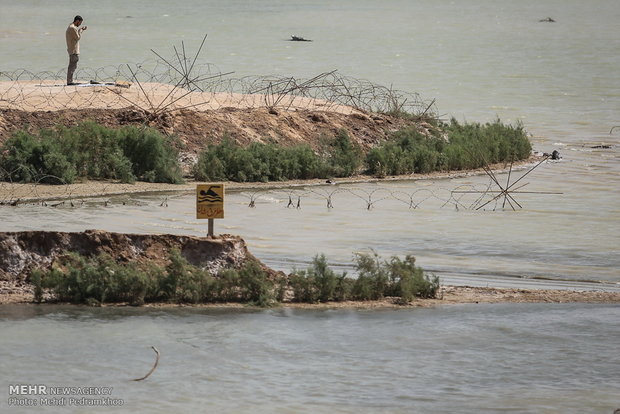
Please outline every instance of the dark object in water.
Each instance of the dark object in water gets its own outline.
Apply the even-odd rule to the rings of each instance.
[[[555,150],[550,154],[548,153],[543,153],[543,156],[548,157],[553,160],[557,160],[561,159],[561,157],[559,151]]]
[[[293,35],[291,35],[291,39],[288,40],[293,41],[299,41],[306,42],[310,42],[313,40],[302,38],[304,37]]]
[[[610,145],[594,145],[596,146],[592,146],[591,148],[596,149],[610,149],[613,147]]]
[[[547,17],[547,18],[539,20],[539,22],[555,22],[555,20],[550,17]]]

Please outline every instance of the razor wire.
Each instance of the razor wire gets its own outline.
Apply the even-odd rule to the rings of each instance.
[[[243,108],[296,109],[354,111],[392,113],[406,113],[416,117],[437,118],[437,112],[434,102],[424,102],[418,94],[400,91],[364,80],[342,75],[336,71],[325,72],[308,79],[300,79],[290,76],[269,75],[259,76],[231,77],[233,72],[223,73],[213,64],[196,64],[188,59],[183,59],[176,66],[161,60],[150,60],[134,65],[107,66],[100,68],[81,68],[76,71],[76,78],[87,81],[75,86],[65,86],[65,71],[32,72],[25,69],[0,72],[0,109],[12,109],[28,111],[55,111],[67,109],[117,109],[133,107],[155,114],[182,109],[201,111],[232,107]]]

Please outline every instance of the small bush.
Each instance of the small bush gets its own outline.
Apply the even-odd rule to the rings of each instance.
[[[415,298],[435,298],[440,286],[438,277],[425,275],[424,271],[420,268],[415,266],[415,258],[408,254],[403,261],[396,256],[392,256],[389,261],[382,261],[374,251],[373,255],[359,253],[356,257],[356,265],[359,275],[353,287],[353,297],[360,300],[379,299],[385,296],[399,297],[402,303],[409,303]]]
[[[76,303],[83,303],[128,302],[138,304],[143,304],[147,292],[150,281],[149,277],[134,264],[130,263],[121,265],[117,263],[108,255],[104,254],[91,258],[72,253],[70,253],[60,260],[59,266],[54,267],[46,274],[35,274],[35,286],[52,289],[58,300]]]
[[[207,272],[189,264],[177,249],[173,249],[170,254],[170,262],[166,269],[166,275],[162,281],[162,286],[161,290],[169,301],[179,302],[196,303],[203,302],[205,297],[208,297],[209,292],[214,284],[212,276]]]
[[[531,144],[523,127],[519,122],[516,126],[503,124],[499,119],[492,123],[481,124],[477,123],[471,123],[461,124],[453,118],[450,123],[442,126],[450,138],[445,150],[446,155],[444,169],[464,169],[479,168],[486,163],[508,162],[512,160],[520,160],[528,158],[531,152]]]
[[[41,130],[40,137],[45,140],[58,142],[65,152],[69,160],[76,169],[78,177],[94,179],[117,179],[123,182],[133,182],[135,178],[131,163],[124,155],[122,150],[118,145],[118,135],[116,130],[110,129],[91,121],[87,121],[70,128],[60,127],[54,130]]]
[[[62,127],[40,130],[37,136],[24,131],[18,131],[0,147],[0,167],[8,173],[6,179],[25,182],[34,182],[38,181],[56,184],[72,183],[77,179],[114,179],[130,183],[137,178],[146,181],[176,183],[183,182],[173,143],[155,130],[147,128],[127,127],[115,130],[88,121],[71,128]]]
[[[256,261],[250,261],[238,271],[239,275],[239,296],[238,300],[262,307],[271,306],[275,301],[275,286],[273,282],[269,280],[267,274]]]
[[[72,183],[75,179],[77,174],[75,166],[68,159],[60,142],[52,139],[36,137],[25,131],[18,131],[4,143],[0,152],[4,154],[0,160],[0,167],[8,173],[6,179],[14,181],[29,182],[59,183],[58,178],[64,183]],[[56,180],[50,176],[58,177]]]
[[[277,181],[295,179],[309,179],[327,176],[327,168],[323,160],[306,145],[301,145],[293,147],[282,147],[275,144],[252,143],[248,147],[244,148],[234,142],[228,136],[218,145],[209,145],[207,149],[201,153],[193,171],[196,179],[204,181],[215,180],[227,180],[241,182],[258,182]]]
[[[338,276],[329,268],[325,255],[316,255],[309,269],[300,271],[294,270],[289,278],[289,285],[293,294],[293,301],[297,302],[312,303],[332,301],[357,300],[378,300],[387,296],[398,297],[401,303],[410,303],[415,297],[424,298],[435,298],[439,288],[439,280],[436,276],[428,277],[421,268],[415,266],[415,258],[409,254],[403,261],[396,256],[392,256],[389,261],[383,261],[374,251],[373,254],[357,254],[355,258],[358,275],[356,279],[348,278],[346,272]]]
[[[404,260],[394,256],[385,265],[390,275],[390,292],[391,296],[398,296],[405,303],[411,302],[415,297],[424,298],[435,298],[439,288],[439,280],[437,276],[430,277],[424,274],[424,271],[420,268],[415,266],[415,259],[412,255],[407,255]]]
[[[317,289],[312,280],[307,275],[306,271],[293,270],[292,274],[289,277],[289,285],[292,291],[293,296],[292,299],[293,302],[308,303],[314,303],[318,302],[318,296]]]
[[[321,254],[314,257],[311,266],[306,270],[298,271],[294,271],[290,278],[290,285],[293,291],[293,300],[297,302],[313,303],[344,300],[348,299],[349,290],[348,285],[345,281],[346,273],[339,277],[335,273],[328,265],[325,255]]]
[[[169,255],[169,264],[163,267],[152,264],[144,265],[133,263],[118,263],[107,254],[89,257],[73,253],[68,253],[60,258],[54,266],[46,272],[36,270],[31,273],[30,279],[35,288],[35,300],[41,302],[44,289],[49,289],[57,300],[75,303],[108,303],[127,302],[138,305],[147,302],[161,301],[179,303],[207,303],[232,301],[250,303],[260,306],[268,306],[275,302],[275,285],[257,262],[251,261],[239,269],[225,269],[216,276],[188,263],[179,250],[173,248]]]
[[[153,129],[144,127],[124,127],[118,131],[120,148],[131,164],[133,174],[140,180],[150,182],[160,182],[176,184],[183,182],[181,170],[178,161],[178,153],[175,148],[174,143],[171,139],[165,137],[157,131]]]
[[[389,281],[388,269],[381,263],[380,258],[374,251],[372,256],[367,254],[356,254],[356,269],[358,273],[358,277],[353,285],[352,294],[355,299],[362,300],[377,300],[382,298],[386,295]]]
[[[363,159],[363,153],[359,145],[350,139],[346,131],[341,128],[333,139],[326,137],[322,137],[322,141],[325,154],[325,160],[329,167],[329,173],[335,177],[347,177],[358,173],[361,167]]]

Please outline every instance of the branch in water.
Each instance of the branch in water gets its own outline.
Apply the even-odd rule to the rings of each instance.
[[[160,356],[160,352],[153,346],[150,347],[154,350],[154,351],[156,354],[156,359],[154,364],[150,371],[143,377],[136,379],[132,379],[132,381],[140,381],[144,380],[150,376],[155,370],[157,368]]]

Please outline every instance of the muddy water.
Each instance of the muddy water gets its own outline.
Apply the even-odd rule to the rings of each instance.
[[[244,208],[244,196],[230,196],[227,219],[217,226],[228,232],[242,234],[260,258],[284,271],[320,252],[342,266],[350,265],[352,252],[372,248],[383,254],[414,254],[422,265],[445,276],[551,277],[555,279],[620,281],[618,266],[620,254],[620,129],[609,130],[620,122],[619,38],[612,29],[620,18],[620,8],[611,0],[588,2],[551,0],[518,2],[481,0],[462,5],[448,1],[338,2],[287,2],[272,0],[258,6],[245,2],[188,1],[178,8],[165,1],[115,2],[84,1],[80,8],[90,29],[85,34],[80,65],[95,68],[153,58],[151,48],[163,53],[182,40],[193,51],[206,31],[209,35],[207,48],[198,63],[215,63],[223,72],[234,71],[237,76],[273,73],[303,77],[338,68],[344,74],[418,93],[425,99],[434,99],[442,116],[483,122],[498,117],[507,122],[523,121],[537,151],[559,150],[563,158],[559,163],[543,165],[525,179],[527,191],[556,191],[563,195],[520,195],[515,199],[525,207],[519,211],[473,212],[438,207],[450,196],[440,195],[436,203],[424,202],[417,211],[409,211],[406,204],[392,200],[378,201],[373,211],[365,211],[364,200],[345,191],[334,196],[334,209],[328,212],[321,196],[304,197],[302,210],[283,210],[281,197],[267,194],[259,199],[255,210]],[[126,231],[169,231],[199,234],[201,225],[192,219],[189,198],[171,200],[169,209],[159,209],[155,198],[139,208],[115,205],[106,209],[51,210],[24,208],[0,211],[1,230],[49,228],[78,230],[93,227]],[[61,1],[45,7],[34,1],[2,3],[0,49],[9,56],[2,70],[24,67],[34,72],[63,70],[65,62],[62,31],[75,12],[73,3]],[[423,184],[403,183],[387,186],[410,194]],[[434,194],[469,182],[436,182]],[[311,38],[313,42],[286,42],[291,33]],[[32,23],[15,28],[13,21],[26,21]],[[538,22],[551,15],[556,23]],[[486,179],[472,179],[478,185],[486,185]],[[364,185],[362,195],[375,187]]]
[[[619,405],[618,352],[620,307],[607,305],[565,304],[507,304],[499,305],[463,305],[430,309],[371,311],[330,310],[312,311],[281,309],[258,311],[220,311],[192,309],[127,309],[50,306],[0,306],[0,365],[0,408],[2,412],[19,413],[49,412],[60,413],[122,412],[307,413],[456,413],[612,413]],[[42,384],[51,387],[112,387],[110,398],[124,401],[121,407],[84,408],[75,406],[22,408],[8,407],[8,386],[14,384]],[[146,381],[131,382],[147,373],[156,358],[150,346],[155,345],[162,355],[158,367]]]
[[[252,252],[271,267],[288,272],[307,265],[314,255],[324,253],[335,267],[351,271],[355,253],[375,251],[382,256],[413,254],[422,267],[439,275],[445,282],[500,286],[535,286],[542,283],[531,279],[548,279],[544,285],[558,280],[557,287],[583,287],[577,281],[609,282],[594,288],[618,289],[620,256],[615,254],[620,243],[620,235],[607,219],[616,207],[603,199],[594,201],[597,213],[580,211],[581,197],[572,192],[570,183],[552,188],[560,194],[536,194],[549,189],[543,185],[545,177],[561,174],[567,162],[547,162],[532,171],[523,181],[531,179],[527,189],[535,194],[515,194],[514,198],[523,208],[513,210],[501,200],[478,210],[472,208],[480,194],[452,194],[453,190],[486,190],[490,182],[487,176],[476,176],[451,179],[332,185],[252,192],[228,193],[226,200],[226,219],[216,221],[216,232],[238,234],[245,238]],[[83,204],[78,200],[56,207],[25,205],[1,210],[6,231],[38,229],[65,231],[80,231],[93,228],[113,231],[205,235],[207,222],[195,219],[195,195],[169,194],[127,196],[88,200]],[[530,169],[512,172],[511,180],[515,181]],[[508,174],[497,174],[498,181],[508,181]],[[255,208],[248,207],[253,199]]]
[[[496,284],[508,280],[533,283],[531,277],[619,282],[620,130],[609,130],[620,123],[620,37],[616,36],[620,10],[616,0],[438,1],[238,1],[82,1],[77,11],[74,2],[0,1],[0,48],[3,70],[62,71],[66,66],[63,32],[73,14],[82,13],[89,27],[82,44],[81,65],[95,68],[152,59],[151,48],[164,53],[183,40],[194,51],[206,31],[210,37],[203,60],[240,75],[276,74],[306,78],[330,70],[434,98],[442,116],[473,121],[523,121],[538,151],[558,149],[564,158],[558,163],[543,165],[527,177],[528,190],[563,192],[558,196],[519,194],[520,211],[456,211],[440,188],[452,189],[462,184],[487,185],[486,178],[380,185],[410,193],[429,184],[436,195],[413,210],[393,197],[377,202],[373,210],[349,188],[333,196],[334,209],[327,211],[325,198],[315,194],[302,195],[302,209],[286,209],[288,194],[263,194],[251,210],[247,196],[228,194],[227,216],[215,229],[243,235],[260,258],[283,270],[306,263],[312,255],[322,252],[344,269],[350,265],[352,252],[373,248],[381,254],[414,254],[422,266],[446,278]],[[508,304],[378,312],[274,310],[254,313],[13,307],[0,307],[0,411],[6,411],[8,385],[16,382],[67,386],[112,386],[113,397],[127,400],[123,412],[437,412],[611,413],[618,407],[618,306]],[[104,228],[119,231],[205,233],[206,225],[193,219],[191,196],[170,198],[166,209],[160,196],[67,208],[0,208],[1,230]],[[144,374],[152,363],[151,344],[162,350],[161,366],[147,382],[131,383],[126,380]],[[295,43],[283,41],[292,34],[312,38],[315,42]],[[46,412],[92,412],[96,410],[67,407]],[[550,15],[557,23],[538,23]],[[42,412],[12,408],[10,412]],[[367,193],[376,185],[363,185]]]

